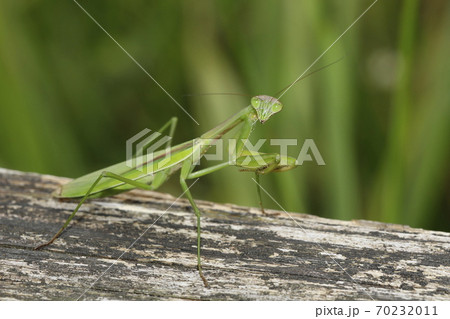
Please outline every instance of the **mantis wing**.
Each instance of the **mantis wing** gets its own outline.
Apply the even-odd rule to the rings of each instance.
[[[134,158],[132,167],[125,161],[93,172],[73,180],[62,187],[58,193],[53,195],[61,198],[72,198],[83,197],[88,191],[96,179],[105,171],[114,173],[122,176],[128,179],[138,180],[143,183],[150,184],[153,180],[155,174],[162,171],[169,170],[169,175],[178,170],[181,166],[183,161],[194,154],[201,145],[195,141],[197,140],[192,140],[177,146],[171,149],[162,150],[149,155],[144,155]],[[136,187],[110,178],[104,178],[93,189],[90,197],[102,197],[127,191]]]

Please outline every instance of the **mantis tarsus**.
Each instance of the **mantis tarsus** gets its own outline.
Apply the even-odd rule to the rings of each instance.
[[[194,210],[197,218],[197,265],[200,276],[205,286],[209,286],[207,281],[202,272],[200,248],[201,230],[200,212],[193,198],[187,185],[186,180],[197,178],[214,172],[229,166],[236,166],[242,171],[254,172],[261,211],[265,213],[262,204],[259,176],[272,172],[279,172],[294,169],[297,165],[295,158],[275,153],[262,153],[243,149],[256,122],[264,123],[274,114],[282,111],[283,105],[277,98],[266,95],[253,96],[249,105],[220,124],[197,138],[175,146],[171,147],[171,138],[174,134],[177,123],[177,118],[173,117],[157,131],[161,133],[169,129],[169,138],[165,149],[152,153],[149,160],[147,156],[136,158],[136,165],[130,167],[127,161],[116,164],[80,177],[62,186],[59,193],[54,195],[59,198],[81,198],[79,203],[60,229],[51,240],[36,247],[36,251],[53,243],[65,229],[78,211],[87,198],[106,197],[136,188],[147,190],[156,190],[174,173],[180,169],[180,185]],[[215,142],[228,132],[239,125],[241,125],[235,137],[236,144],[232,160],[200,170],[194,172],[195,164],[208,150]],[[298,81],[339,61],[338,60],[301,77],[280,91],[284,92]],[[141,149],[145,149],[150,145],[144,145]]]

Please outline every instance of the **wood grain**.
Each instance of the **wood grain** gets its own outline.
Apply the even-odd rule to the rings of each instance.
[[[154,192],[134,191],[106,199],[89,200],[82,208],[69,227],[53,245],[41,251],[34,251],[33,247],[49,239],[59,229],[77,202],[56,200],[50,194],[68,179],[57,177],[0,169],[0,300],[97,300],[101,299],[146,300],[372,300],[450,300],[450,234],[362,220],[350,221],[331,220],[303,214],[268,211],[270,216],[262,215],[258,209],[198,201],[202,213],[202,252],[205,274],[211,286],[208,290],[204,287],[196,270],[196,242],[195,217],[187,201],[165,194]]]

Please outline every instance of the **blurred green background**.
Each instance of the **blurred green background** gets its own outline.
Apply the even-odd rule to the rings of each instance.
[[[64,176],[76,177],[125,159],[125,140],[145,128],[158,129],[172,116],[179,116],[179,122],[174,142],[179,143],[198,136],[248,104],[249,97],[224,95],[200,96],[185,95],[216,92],[235,92],[249,95],[274,94],[294,80],[370,5],[371,1],[351,0],[300,1],[296,0],[238,0],[78,1],[168,92],[190,112],[200,125],[196,125],[73,1],[31,1],[1,0],[0,5],[0,167]],[[252,141],[262,138],[287,138],[299,140],[299,145],[289,147],[289,154],[297,158],[304,139],[313,138],[326,163],[326,167],[309,162],[292,171],[264,176],[261,182],[286,210],[346,220],[361,218],[450,231],[449,125],[450,115],[450,1],[386,1],[380,0],[318,63],[312,70],[343,57],[340,62],[299,82],[282,99],[285,109],[252,133]],[[195,198],[255,206],[257,201],[252,175],[229,168],[203,178],[193,189]],[[161,189],[178,197],[181,192],[176,177]],[[266,207],[278,208],[269,198],[264,197]],[[279,148],[268,145],[263,150],[277,152]]]

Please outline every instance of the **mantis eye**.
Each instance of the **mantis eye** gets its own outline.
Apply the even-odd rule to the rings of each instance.
[[[281,111],[282,108],[282,104],[279,102],[277,102],[273,104],[272,107],[272,112],[277,112]]]
[[[260,105],[261,100],[257,97],[253,97],[251,100],[251,105],[255,108],[259,107]]]

